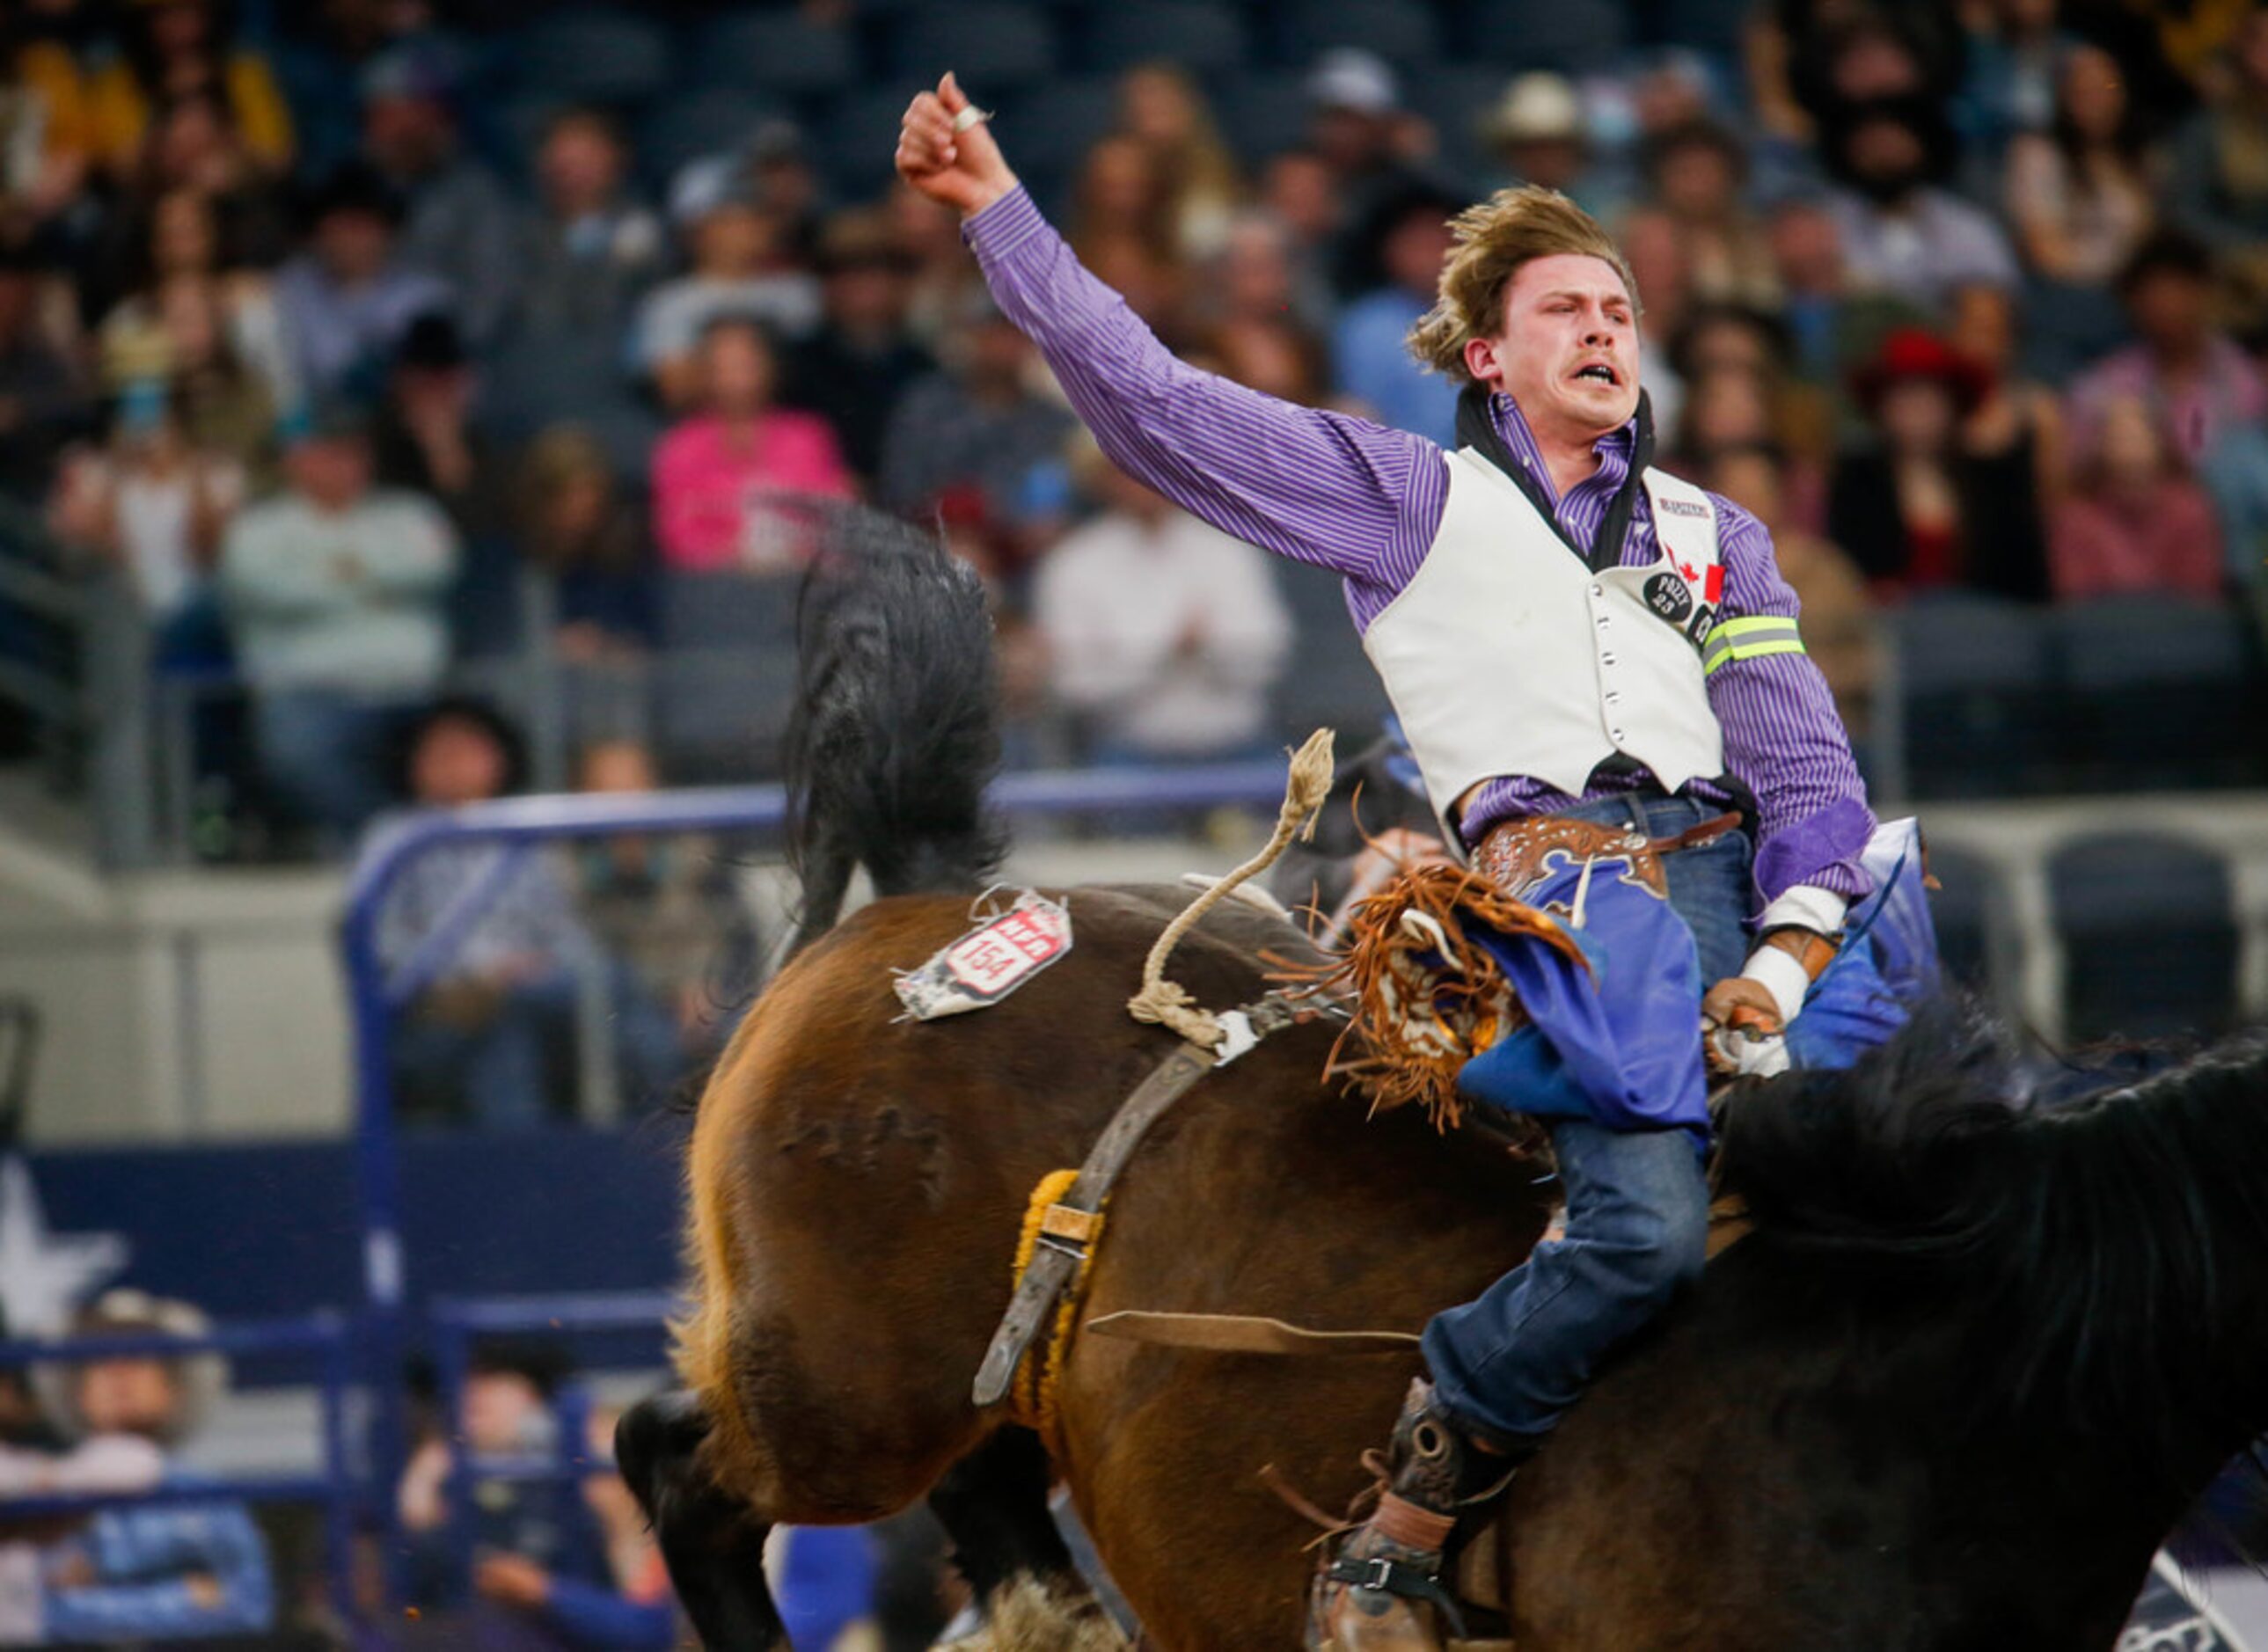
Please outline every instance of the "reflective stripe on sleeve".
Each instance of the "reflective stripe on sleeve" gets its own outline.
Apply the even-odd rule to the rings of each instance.
[[[1795,620],[1774,616],[1727,620],[1712,628],[1702,649],[1702,660],[1705,676],[1731,660],[1806,651]]]

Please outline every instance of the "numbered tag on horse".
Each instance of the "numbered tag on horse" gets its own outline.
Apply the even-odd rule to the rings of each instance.
[[[894,988],[913,1019],[928,1020],[988,1007],[1016,990],[1071,950],[1073,929],[1067,907],[1031,890],[1022,890],[1007,910],[988,919],[914,970],[897,974]]]

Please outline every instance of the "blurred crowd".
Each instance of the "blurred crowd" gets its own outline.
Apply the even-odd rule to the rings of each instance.
[[[894,139],[902,18],[821,0],[769,16],[793,52],[847,54],[830,100],[719,94],[744,65],[697,60],[728,11],[668,17],[691,57],[638,99],[605,99],[605,76],[536,49],[542,7],[455,12],[436,0],[16,0],[0,37],[13,71],[0,108],[0,485],[85,567],[114,567],[148,612],[158,676],[195,691],[192,769],[258,841],[339,849],[381,808],[438,795],[418,746],[471,667],[540,644],[571,671],[619,683],[686,642],[776,650],[781,628],[723,628],[719,581],[782,594],[811,543],[810,502],[858,498],[940,525],[995,590],[1011,711],[1063,732],[1011,755],[1130,763],[1250,753],[1278,740],[1275,701],[1311,620],[1263,560],[1116,474],[1080,435],[1034,350],[990,306],[950,214],[879,180]],[[1192,3],[1174,10],[1234,22],[1256,63],[1189,72],[1167,37],[1075,108],[1004,85],[998,135],[1085,260],[1183,356],[1258,389],[1450,438],[1453,387],[1418,371],[1401,340],[1431,297],[1453,210],[1487,189],[1528,180],[1563,188],[1616,230],[1638,273],[1664,461],[1759,514],[1803,600],[1808,639],[1864,747],[1884,606],[1940,589],[2044,602],[2145,592],[2255,601],[2268,516],[2268,14],[2219,0],[1758,0],[1710,51],[1664,34],[1657,4],[1576,6],[1623,43],[1539,69],[1517,54],[1532,0],[1380,0],[1359,9],[1435,40],[1435,63],[1335,43],[1328,0],[1286,38],[1260,12]],[[668,738],[585,693],[571,735],[585,777],[696,778]],[[1297,106],[1269,133],[1257,89],[1290,80]]]

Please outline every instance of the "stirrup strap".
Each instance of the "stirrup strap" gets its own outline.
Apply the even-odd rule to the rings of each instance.
[[[1410,1563],[1381,1557],[1358,1560],[1343,1558],[1334,1560],[1325,1572],[1326,1579],[1358,1589],[1386,1593],[1429,1604],[1440,1612],[1453,1639],[1467,1639],[1466,1623],[1460,1604],[1440,1583],[1437,1574]]]

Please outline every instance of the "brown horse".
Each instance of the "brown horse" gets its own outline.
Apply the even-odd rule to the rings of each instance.
[[[1074,1340],[1061,1386],[1060,1456],[968,1398],[972,1376],[1008,1297],[1019,1225],[1038,1180],[1080,1160],[1120,1102],[1174,1043],[1123,1013],[1145,949],[1182,903],[1181,891],[1072,890],[1073,951],[994,1009],[939,1023],[902,1021],[890,980],[961,933],[999,843],[982,811],[991,703],[980,598],[932,547],[882,541],[829,574],[807,610],[806,703],[797,737],[809,941],[744,1019],[703,1098],[689,1155],[695,1304],[680,1333],[684,1392],[635,1409],[619,1443],[695,1624],[712,1649],[786,1645],[755,1559],[771,1524],[869,1521],[929,1496],[1005,1646],[1114,1645],[1046,1514],[1049,1478],[1059,1475],[1152,1643],[1184,1652],[1296,1647],[1313,1532],[1263,1480],[1264,1466],[1329,1508],[1352,1496],[1414,1366],[1402,1355],[1306,1360],[1178,1350],[1085,1335]],[[2268,1421],[2268,1054],[2231,1054],[2080,1106],[2036,1117],[2014,1109],[1991,1042],[1949,1015],[1928,1019],[1856,1074],[1779,1080],[1730,1108],[1723,1163],[1756,1222],[1655,1333],[1624,1350],[1513,1490],[1510,1619],[1522,1648],[2108,1648],[2166,1530],[2219,1465]],[[1326,1328],[1414,1327],[1500,1274],[1541,1233],[1553,1193],[1535,1165],[1400,1112],[1373,1119],[1320,1079],[1330,1032],[1289,1030],[1201,1082],[1144,1143],[1109,1206],[1086,1314],[1134,1308],[1277,1316]],[[1207,1004],[1243,1002],[1262,988],[1260,953],[1303,944],[1285,924],[1230,906],[1206,921],[1176,958],[1175,973]],[[864,862],[885,898],[834,925],[851,863]]]

